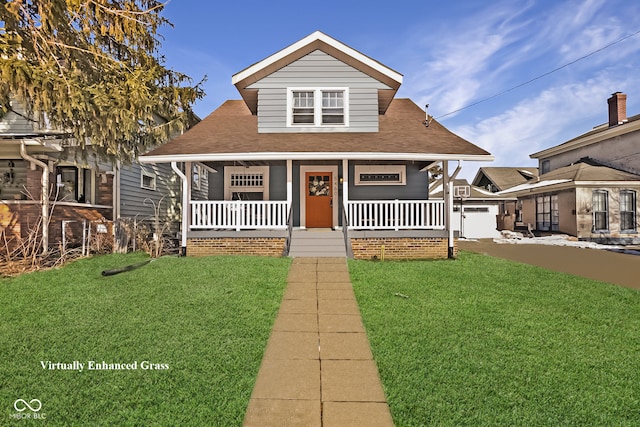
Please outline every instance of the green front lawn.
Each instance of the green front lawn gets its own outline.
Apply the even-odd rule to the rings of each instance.
[[[640,419],[640,292],[477,254],[462,252],[457,261],[387,262],[349,261],[350,272],[369,338],[396,426],[451,425],[566,426],[570,425],[637,426]]]
[[[78,261],[57,270],[27,274],[17,278],[0,280],[0,425],[6,425],[17,419],[14,401],[40,399],[47,425],[192,425],[228,426],[241,425],[269,334],[283,294],[290,260],[252,257],[162,258],[136,270],[109,277],[101,277],[102,270],[133,264],[145,259],[144,254],[103,256]],[[89,361],[128,364],[136,370],[87,370]],[[48,362],[74,363],[84,363],[84,371],[50,370]]]

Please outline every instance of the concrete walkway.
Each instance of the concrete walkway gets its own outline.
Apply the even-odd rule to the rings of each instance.
[[[288,276],[288,285],[268,343],[245,417],[244,426],[302,426],[306,427],[393,426],[392,420],[352,288],[345,258],[295,258]]]

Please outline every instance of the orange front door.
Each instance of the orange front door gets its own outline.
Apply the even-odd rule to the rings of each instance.
[[[307,189],[306,194],[306,228],[333,228],[333,221],[332,174],[331,172],[305,172]]]

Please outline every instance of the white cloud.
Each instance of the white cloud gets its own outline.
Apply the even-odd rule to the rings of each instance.
[[[495,89],[496,85],[488,85],[486,81],[495,81],[495,75],[500,73],[505,64],[518,61],[516,53],[500,59],[506,48],[521,38],[520,32],[524,26],[516,18],[522,11],[522,7],[502,8],[485,8],[481,15],[470,16],[460,22],[454,27],[435,29],[430,36],[421,39],[419,52],[412,52],[425,55],[411,65],[417,72],[412,72],[404,85],[421,104],[431,102],[435,109],[434,115],[444,114],[458,109],[468,104],[481,95]],[[413,42],[421,37],[408,37]]]
[[[637,87],[640,83],[640,77],[621,78],[613,73],[604,72],[596,77],[583,82],[565,84],[549,88],[534,96],[521,101],[513,107],[501,113],[484,119],[472,125],[452,127],[452,131],[493,154],[495,158],[494,163],[465,163],[461,176],[471,180],[480,166],[538,166],[528,155],[559,144],[588,131],[591,127],[607,122],[607,106],[606,101],[612,92],[611,88],[620,85]]]

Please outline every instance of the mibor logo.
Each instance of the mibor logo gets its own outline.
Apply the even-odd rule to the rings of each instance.
[[[28,409],[34,412],[39,412],[42,407],[41,401],[37,399],[33,399],[28,402],[23,399],[17,399],[14,403],[14,409],[19,412],[22,412]]]

